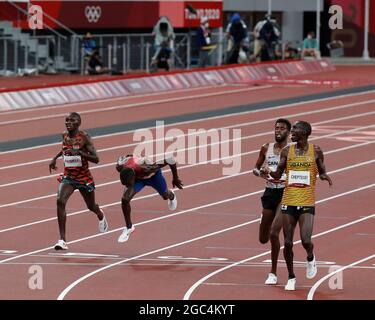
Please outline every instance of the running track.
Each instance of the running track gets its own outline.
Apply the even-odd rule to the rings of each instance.
[[[166,129],[177,128],[187,134],[189,129],[218,128],[241,129],[241,149],[236,157],[237,161],[241,160],[241,171],[225,177],[221,170],[231,164],[179,164],[180,174],[186,189],[177,191],[179,205],[176,212],[169,212],[164,201],[147,188],[131,203],[136,230],[126,244],[117,244],[117,238],[124,224],[119,202],[122,190],[113,163],[119,155],[131,152],[134,148],[133,132],[119,132],[94,138],[101,160],[100,164],[91,166],[97,186],[97,200],[106,213],[111,229],[105,234],[97,234],[97,219],[87,212],[80,197],[75,193],[68,204],[67,235],[70,255],[54,251],[52,247],[57,239],[57,221],[55,217],[56,175],[48,175],[48,161],[58,150],[58,143],[1,153],[0,234],[0,299],[256,299],[371,299],[375,297],[374,203],[375,171],[375,90],[303,102],[254,111],[207,117],[169,125]],[[251,172],[261,145],[273,139],[273,121],[280,116],[287,117],[292,121],[303,119],[313,123],[312,140],[325,151],[327,169],[332,175],[334,186],[330,189],[326,183],[318,182],[317,195],[318,202],[314,233],[314,241],[319,269],[315,280],[306,280],[304,264],[296,262],[297,290],[291,293],[283,290],[287,277],[281,250],[278,273],[279,286],[269,287],[263,284],[270,267],[269,244],[261,245],[258,241],[260,198],[264,188],[263,181],[253,176]],[[172,92],[168,94],[69,106],[1,113],[0,117],[2,141],[53,135],[63,130],[64,115],[73,109],[83,113],[83,128],[95,128],[150,119],[158,119],[204,111],[223,109],[239,105],[333,91],[327,87],[268,87],[224,86],[185,92]],[[37,264],[43,268],[43,290],[32,290],[28,288],[29,267]],[[331,291],[327,277],[331,265],[343,267],[343,289]],[[305,261],[305,253],[300,244],[295,244],[295,261]],[[171,180],[171,174],[166,170],[167,182]],[[298,229],[294,241],[299,240]],[[114,108],[111,113],[104,108]]]

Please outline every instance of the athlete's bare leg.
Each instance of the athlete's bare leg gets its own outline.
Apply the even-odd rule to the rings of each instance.
[[[60,238],[65,241],[66,241],[65,228],[66,230],[66,204],[68,200],[74,191],[74,187],[69,184],[64,183],[60,183],[58,191],[57,200],[57,210],[58,222],[59,226]]]
[[[131,213],[131,208],[130,201],[127,201],[123,196],[121,200],[121,205],[123,214],[125,221],[126,226],[129,230],[132,226]]]
[[[282,214],[280,209],[280,205],[279,205],[276,211],[275,216],[272,223],[270,232],[271,252],[271,262],[272,260],[271,273],[272,273],[276,275],[277,269],[277,264],[279,255],[280,247],[280,242],[279,237],[282,226]]]
[[[293,266],[293,256],[294,258],[292,247],[293,249],[293,238],[295,229],[298,219],[296,218],[292,215],[283,213],[282,216],[283,225],[284,241],[284,251],[283,249],[284,257],[286,262],[289,275],[289,278],[295,278],[295,276]]]
[[[300,235],[303,247],[305,248],[307,255],[307,260],[309,261],[313,260],[313,249],[314,247],[312,241],[311,241],[313,229],[314,215],[310,213],[305,213],[300,215],[299,220],[300,231]]]
[[[95,197],[95,191],[89,192],[83,190],[79,190],[86,204],[88,209],[96,214],[99,220],[102,220],[104,216],[102,211],[97,203],[96,204]]]
[[[261,221],[259,227],[259,242],[263,244],[264,244],[268,242],[270,238],[270,234],[271,226],[273,222],[275,216],[275,212],[272,210],[263,208],[262,212]]]

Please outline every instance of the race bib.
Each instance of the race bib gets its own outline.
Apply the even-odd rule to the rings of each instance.
[[[64,161],[65,167],[81,167],[82,165],[82,161],[81,156],[64,156]]]
[[[290,185],[294,185],[309,186],[310,184],[310,172],[308,171],[294,171],[290,170],[288,176],[288,184]]]

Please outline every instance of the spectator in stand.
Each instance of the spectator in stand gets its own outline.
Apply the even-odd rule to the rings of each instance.
[[[268,14],[266,14],[264,19],[258,22],[254,28],[254,32],[253,30],[255,40],[254,43],[254,52],[251,60],[261,61],[272,60],[275,58],[275,46],[281,34],[275,20]]]
[[[300,49],[295,47],[291,42],[287,42],[284,49],[284,58],[285,60],[294,59],[298,59],[300,54]]]
[[[97,47],[96,42],[93,37],[91,33],[89,32],[87,32],[83,39],[83,46],[85,55],[91,56],[91,55]]]
[[[315,33],[312,31],[310,31],[307,35],[307,37],[303,40],[302,53],[302,58],[309,57],[313,57],[317,59],[320,59],[320,53],[318,43],[315,37]]]
[[[261,61],[268,61],[277,59],[277,47],[279,43],[279,39],[281,34],[277,25],[276,20],[272,19],[271,15],[266,15],[266,20],[261,29],[259,33],[259,37],[263,42],[261,50]]]
[[[260,55],[262,47],[264,43],[265,42],[261,39],[260,38],[260,32],[263,26],[267,20],[265,19],[258,21],[254,28],[253,32],[254,38],[254,47],[252,59],[258,62],[260,61]]]
[[[241,18],[239,13],[235,13],[231,18],[231,20],[227,27],[226,31],[226,35],[228,39],[227,56],[227,64],[233,64],[238,63],[240,59],[238,58],[244,55],[248,52],[248,34],[247,27],[245,23]]]
[[[212,48],[211,41],[211,32],[209,28],[209,22],[207,17],[202,17],[200,26],[197,30],[196,35],[197,33],[197,45],[199,49],[199,56],[198,67],[203,68],[207,65],[209,64],[209,62],[210,52]]]
[[[87,68],[88,74],[93,75],[97,75],[102,74],[109,73],[111,72],[109,68],[104,67],[104,64],[99,54],[98,50],[94,50],[89,59]]]
[[[168,71],[170,68],[170,59],[173,52],[175,35],[173,28],[168,18],[162,15],[157,23],[154,28],[152,34],[155,38],[154,39],[154,43],[155,53],[152,58],[151,65],[157,68],[162,68]]]
[[[97,45],[95,40],[90,32],[87,32],[85,36],[84,35],[82,43],[84,54],[84,61],[85,71],[84,69],[85,74],[88,74],[89,72],[89,68],[88,64],[91,57],[95,50],[97,50]]]

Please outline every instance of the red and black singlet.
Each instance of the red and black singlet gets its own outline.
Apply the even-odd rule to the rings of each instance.
[[[79,155],[71,155],[69,151],[74,149],[78,150],[82,150],[83,152],[87,152],[85,147],[87,140],[87,134],[83,131],[79,131],[75,136],[71,138],[67,132],[63,132],[63,138],[62,147],[64,163],[64,176],[69,178],[75,180],[81,184],[89,184],[93,183],[93,178],[89,169],[89,165],[87,160],[83,158]]]
[[[125,168],[126,167],[131,168],[134,170],[136,179],[145,179],[149,178],[154,175],[156,171],[152,170],[151,172],[146,173],[142,165],[147,164],[151,167],[156,168],[155,164],[151,164],[150,160],[146,157],[140,157],[128,155],[129,156],[123,156],[119,158],[117,164]]]

